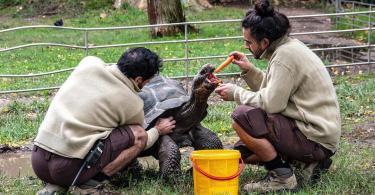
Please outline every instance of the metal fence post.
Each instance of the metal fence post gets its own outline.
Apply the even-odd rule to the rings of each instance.
[[[185,46],[185,73],[186,79],[185,77],[186,81],[186,89],[188,89],[189,80],[188,82],[189,74],[189,63],[188,56],[189,58],[188,53],[188,25],[185,21],[184,27],[185,43],[184,42]]]
[[[85,56],[88,56],[88,49],[89,51],[88,44],[88,30],[85,30],[84,33],[84,37],[85,51]]]
[[[355,19],[355,15],[352,15],[352,29],[354,29]],[[352,12],[356,11],[355,10],[355,5],[353,1],[352,3]],[[354,38],[354,32],[351,32],[352,38]]]
[[[338,0],[337,0],[333,3],[335,3],[335,13],[338,13]],[[338,28],[338,22],[339,18],[337,17],[340,17],[336,15],[335,18],[335,24],[337,30]]]
[[[372,68],[371,57],[371,45],[372,41],[371,40],[372,36],[371,38],[372,32],[372,26],[371,13],[369,13],[368,18],[369,16],[368,23],[368,28],[369,26],[368,35],[368,70],[369,74]],[[372,4],[370,4],[370,11],[372,11]]]

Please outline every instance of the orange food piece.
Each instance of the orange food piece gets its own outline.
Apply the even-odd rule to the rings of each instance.
[[[219,72],[224,68],[230,64],[234,59],[234,56],[232,55],[230,56],[220,65],[214,70],[214,73],[218,73]]]

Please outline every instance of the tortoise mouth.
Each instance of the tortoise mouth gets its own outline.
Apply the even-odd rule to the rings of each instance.
[[[204,81],[203,85],[207,90],[212,92],[221,82],[221,80],[217,78],[215,74],[213,73],[215,68],[214,67],[213,65],[206,65],[205,67],[206,71],[204,71],[204,74],[200,76],[204,77]]]
[[[210,64],[205,64],[201,69],[193,81],[193,89],[197,94],[195,95],[203,96],[201,95],[207,96],[212,93],[215,88],[219,85],[221,81],[213,74],[215,67],[214,69],[214,65]]]
[[[218,84],[222,83],[222,81],[216,77],[213,73],[214,72],[209,72],[206,79],[207,82],[213,84],[220,85]]]

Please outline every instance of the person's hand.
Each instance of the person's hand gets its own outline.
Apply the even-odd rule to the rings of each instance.
[[[234,56],[234,61],[233,59],[232,63],[238,65],[240,69],[244,72],[246,72],[255,67],[248,59],[245,54],[237,51],[235,51],[229,54]]]
[[[222,84],[218,87],[215,90],[216,93],[221,96],[222,99],[226,101],[233,101],[234,99],[234,89],[236,86],[236,85],[229,83],[225,83],[227,84]]]
[[[158,131],[160,135],[163,135],[168,134],[172,132],[173,128],[175,128],[175,124],[176,122],[177,121],[173,120],[173,117],[170,117],[166,118],[160,118],[156,123],[155,127]]]

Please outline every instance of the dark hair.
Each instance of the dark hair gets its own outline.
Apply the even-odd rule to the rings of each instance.
[[[120,58],[117,63],[117,65],[123,74],[130,78],[134,79],[139,76],[145,80],[149,79],[153,76],[158,73],[162,66],[162,61],[157,54],[146,48],[142,47],[138,47],[136,48],[131,48],[125,51]]]
[[[251,28],[251,35],[254,36],[257,41],[261,41],[264,38],[268,38],[271,44],[275,40],[289,33],[291,27],[288,19],[285,15],[274,10],[270,4],[268,0],[259,0],[255,2],[254,9],[248,11],[242,21],[242,28]]]

